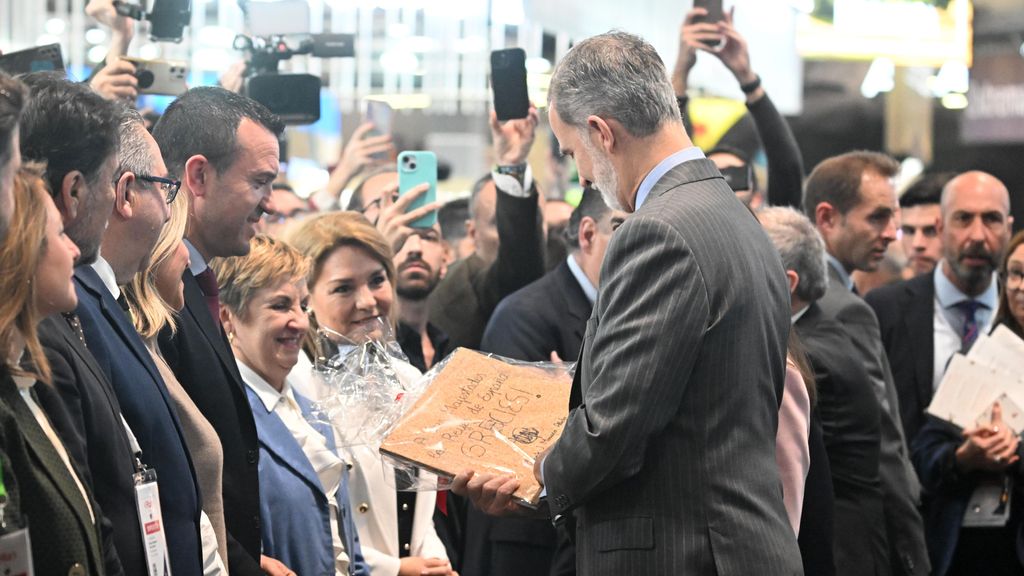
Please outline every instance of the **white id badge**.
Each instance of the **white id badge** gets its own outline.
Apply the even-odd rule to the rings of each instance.
[[[15,576],[34,576],[34,571],[32,561],[29,533],[27,527],[0,536],[0,574]]]
[[[133,475],[137,508],[139,516],[141,534],[143,539],[149,576],[170,576],[171,572],[169,562],[164,524],[162,518],[156,474],[155,470],[146,468]]]

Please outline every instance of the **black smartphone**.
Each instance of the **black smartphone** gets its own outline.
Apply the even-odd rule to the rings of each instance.
[[[727,183],[734,192],[739,192],[750,191],[752,187],[752,168],[749,164],[747,165],[726,167],[721,169],[720,171]]]
[[[707,15],[696,19],[695,22],[714,23],[718,22],[724,19],[723,4],[723,0],[694,0],[693,4],[694,8],[703,8],[707,11]]]
[[[494,98],[494,108],[499,121],[524,118],[528,117],[530,104],[528,93],[525,61],[526,57],[525,51],[521,47],[491,51],[491,81]]]
[[[60,44],[52,44],[39,46],[15,52],[11,52],[0,56],[0,69],[13,76],[21,74],[42,71],[65,71]]]

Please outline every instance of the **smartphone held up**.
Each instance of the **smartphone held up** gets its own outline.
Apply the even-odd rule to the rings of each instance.
[[[424,151],[404,151],[398,155],[397,166],[399,177],[399,198],[408,194],[414,189],[422,184],[428,184],[428,189],[409,204],[406,208],[407,213],[423,207],[436,201],[437,197],[437,160],[434,152]],[[413,228],[431,228],[437,223],[437,211],[435,210],[407,225]]]
[[[529,114],[530,104],[527,85],[527,78],[525,61],[527,56],[522,48],[512,48],[492,51],[491,56],[491,81],[494,99],[494,108],[498,121],[526,118]]]

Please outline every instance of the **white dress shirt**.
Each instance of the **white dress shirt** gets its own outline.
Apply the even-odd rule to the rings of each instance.
[[[276,414],[281,420],[299,445],[315,471],[328,501],[331,535],[337,575],[347,575],[350,561],[340,536],[336,495],[340,485],[345,464],[326,444],[324,437],[305,419],[295,399],[291,386],[286,380],[281,391],[277,390],[241,361],[236,361],[244,383],[257,395],[269,412]]]

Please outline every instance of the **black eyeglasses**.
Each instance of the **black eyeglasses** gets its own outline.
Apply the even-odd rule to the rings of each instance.
[[[154,176],[137,174],[135,178],[152,183],[158,184],[160,189],[164,193],[167,205],[172,203],[176,197],[181,185],[181,181],[174,179]]]

